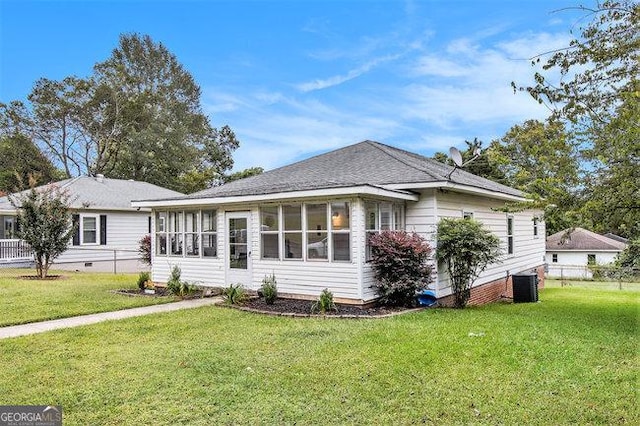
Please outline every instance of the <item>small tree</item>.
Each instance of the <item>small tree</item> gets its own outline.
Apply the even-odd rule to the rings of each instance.
[[[454,307],[464,309],[470,297],[471,286],[480,273],[490,264],[499,260],[501,253],[499,238],[482,227],[481,223],[472,219],[462,219],[444,218],[439,222],[437,232],[437,245],[436,256],[437,260],[446,264],[454,296]]]
[[[412,306],[415,302],[416,291],[426,288],[431,281],[431,268],[427,262],[432,250],[424,238],[415,233],[408,233],[404,231],[384,231],[379,234],[372,235],[369,240],[371,247],[371,261],[377,282],[376,287],[381,303],[396,306]]]
[[[147,265],[152,265],[151,252],[151,236],[147,234],[138,241],[138,252],[140,257],[140,261]]]
[[[11,202],[18,210],[18,226],[17,236],[29,244],[33,250],[37,274],[41,278],[46,278],[49,269],[53,261],[66,250],[67,246],[75,231],[70,210],[70,196],[64,191],[54,185],[49,185],[39,189],[33,188],[22,195],[11,197]]]

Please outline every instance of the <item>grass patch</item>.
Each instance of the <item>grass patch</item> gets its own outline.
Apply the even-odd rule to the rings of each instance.
[[[553,278],[555,279],[545,279],[545,287],[553,288],[566,287],[588,288],[592,289],[609,290],[617,290],[640,291],[640,282],[618,281],[612,280],[604,281],[590,280],[568,279],[561,280]]]
[[[81,273],[83,272],[54,271],[50,274],[62,274],[63,278],[56,280],[32,280],[18,279],[19,275],[30,274],[33,270],[0,270],[0,326],[12,325],[122,309],[164,303],[175,300],[171,298],[129,297],[112,293],[111,290],[122,289],[136,289],[137,274]]]
[[[5,404],[59,404],[64,408],[65,424],[417,424],[639,424],[637,405],[638,359],[638,293],[563,288],[542,290],[539,304],[499,304],[462,310],[435,309],[393,318],[373,320],[299,319],[262,316],[216,307],[160,314],[0,341],[0,364],[12,367],[0,369],[0,394]]]

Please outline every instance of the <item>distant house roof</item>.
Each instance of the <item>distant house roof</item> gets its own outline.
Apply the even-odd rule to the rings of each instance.
[[[525,195],[520,191],[458,169],[453,172],[453,167],[423,156],[373,141],[364,141],[254,176],[207,189],[179,198],[185,200],[210,198],[252,196],[278,193],[364,186],[366,185],[395,190],[417,188],[416,184],[434,183],[456,184],[521,198]]]
[[[568,230],[564,230],[551,235],[546,239],[546,247],[547,251],[562,250],[587,250],[622,251],[626,247],[625,243],[618,241],[582,228],[576,228],[567,234]]]
[[[52,183],[70,194],[72,202],[71,207],[75,209],[98,210],[135,210],[131,205],[131,201],[135,199],[154,197],[160,198],[165,197],[176,197],[184,195],[178,192],[145,182],[129,180],[112,179],[108,178],[81,176]],[[15,211],[9,200],[8,196],[0,197],[0,211]]]
[[[627,244],[628,244],[629,240],[628,239],[617,235],[612,233],[605,233],[604,236],[611,239]]]

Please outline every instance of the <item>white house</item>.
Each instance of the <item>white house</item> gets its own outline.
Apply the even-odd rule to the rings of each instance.
[[[131,207],[131,200],[146,197],[176,197],[184,194],[141,181],[111,179],[98,175],[94,177],[82,176],[65,180],[52,184],[68,193],[72,202],[73,220],[78,226],[68,250],[55,260],[54,268],[66,270],[113,271],[123,272],[140,270],[143,266],[139,262],[138,248],[140,239],[151,232],[151,222],[150,209]],[[17,211],[10,201],[8,196],[0,197],[0,265],[13,266],[32,262],[33,257],[29,247],[23,242],[15,238]]]
[[[374,279],[368,259],[367,235],[389,229],[404,229],[417,232],[436,246],[436,225],[442,217],[474,217],[502,239],[506,255],[502,262],[489,267],[476,282],[471,301],[476,303],[492,300],[511,294],[510,276],[515,273],[536,270],[542,276],[544,260],[544,224],[536,219],[538,212],[530,211],[509,214],[495,210],[507,202],[525,200],[521,192],[419,155],[376,142],[365,141],[258,175],[185,196],[132,202],[134,207],[152,208],[154,220],[152,276],[155,282],[165,282],[173,266],[180,266],[184,280],[210,286],[226,286],[238,282],[251,289],[258,289],[265,275],[275,273],[280,293],[293,297],[316,298],[325,287],[332,291],[336,300],[347,303],[362,304],[375,300]],[[433,285],[439,299],[452,294],[446,274],[440,267]]]
[[[546,261],[548,265],[548,276],[553,277],[582,278],[592,278],[593,274],[588,266],[604,266],[612,263],[618,254],[626,248],[627,244],[619,237],[613,238],[598,234],[582,228],[576,228],[572,231],[564,230],[547,237],[546,246]]]

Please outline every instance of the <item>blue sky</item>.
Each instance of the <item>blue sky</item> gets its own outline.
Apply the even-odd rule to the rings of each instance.
[[[429,156],[477,137],[487,143],[502,136],[510,127],[527,119],[547,117],[548,111],[522,92],[514,95],[509,82],[530,83],[534,71],[528,58],[545,51],[568,45],[576,18],[575,12],[551,12],[578,4],[575,0],[455,1],[228,1],[60,1],[0,0],[0,102],[25,99],[37,78],[61,79],[69,75],[88,76],[94,63],[105,60],[117,45],[120,32],[145,33],[168,47],[202,87],[202,105],[214,126],[231,125],[242,144],[234,156],[237,170],[257,165],[269,169],[322,152],[368,139],[372,139]]]

